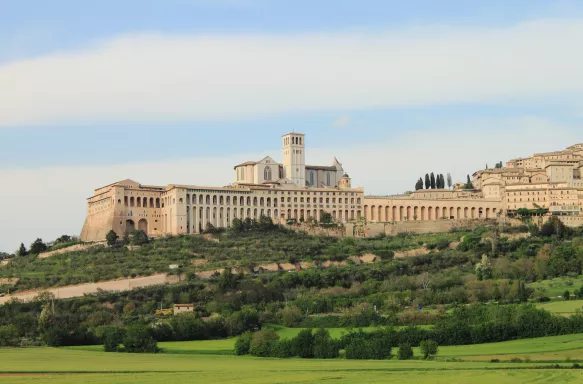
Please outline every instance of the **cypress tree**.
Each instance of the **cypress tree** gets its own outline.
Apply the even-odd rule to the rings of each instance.
[[[435,177],[433,171],[430,175],[430,185],[431,189],[435,189],[436,187],[436,182]]]
[[[430,187],[430,179],[429,174],[426,174],[425,177],[425,189],[429,189]]]

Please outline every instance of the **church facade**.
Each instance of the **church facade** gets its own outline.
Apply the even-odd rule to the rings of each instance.
[[[201,233],[209,222],[216,227],[229,227],[233,219],[257,219],[264,215],[281,224],[290,219],[301,221],[312,219],[319,221],[323,212],[328,212],[336,222],[349,222],[363,218],[370,222],[391,222],[496,218],[513,212],[520,208],[548,208],[551,214],[560,215],[568,225],[583,225],[583,183],[580,178],[583,165],[583,144],[574,145],[563,151],[535,155],[531,158],[510,160],[504,168],[488,169],[473,173],[473,190],[464,189],[462,183],[453,189],[428,189],[397,196],[366,196],[363,188],[355,188],[340,162],[335,157],[330,166],[306,165],[305,160],[305,135],[294,132],[282,136],[282,163],[269,156],[257,161],[247,161],[234,166],[234,182],[226,187],[214,187],[172,184],[166,186],[146,185],[127,179],[96,189],[87,202],[87,214],[81,233],[81,241],[100,241],[111,229],[121,236],[127,231],[143,230],[150,236],[156,236]]]

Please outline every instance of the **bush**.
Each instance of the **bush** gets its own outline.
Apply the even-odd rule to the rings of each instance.
[[[251,341],[253,334],[252,332],[248,331],[243,334],[236,339],[234,350],[235,348],[235,354],[238,355],[245,355],[249,354]]]
[[[314,337],[314,357],[320,359],[328,359],[337,358],[339,355],[339,347],[337,342],[332,339],[328,330],[323,328],[320,328],[315,332]]]
[[[273,344],[270,355],[273,357],[282,358],[290,358],[295,356],[294,351],[294,345],[293,340],[284,339],[278,341]]]
[[[410,344],[407,343],[403,343],[399,345],[398,355],[398,359],[401,360],[408,360],[412,358],[413,356],[413,350]]]
[[[388,338],[379,337],[369,340],[362,337],[354,337],[346,347],[346,359],[368,359],[383,360],[391,357],[391,347]]]
[[[564,301],[565,300],[567,301],[570,300],[570,291],[566,290],[563,294]]]
[[[428,359],[432,358],[437,355],[438,351],[438,343],[433,340],[425,340],[420,343],[420,348],[423,355],[424,359]]]
[[[259,331],[254,333],[251,340],[250,344],[249,353],[254,356],[261,357],[267,357],[271,356],[277,343],[279,339],[279,335],[272,329],[268,328],[264,328]]]
[[[123,339],[123,343],[126,352],[135,353],[154,353],[158,352],[157,342],[152,336],[150,329],[146,326],[142,325],[135,325],[128,327],[126,334]]]
[[[121,350],[120,345],[124,342],[125,331],[123,328],[116,326],[108,326],[104,328],[102,338],[105,352],[117,352]]]
[[[13,324],[8,325],[0,326],[0,347],[13,346],[19,346],[19,336],[18,329]]]
[[[117,243],[118,237],[117,233],[115,231],[111,230],[106,234],[106,240],[108,245],[111,246],[115,245]]]
[[[311,329],[305,329],[300,331],[297,336],[293,339],[293,343],[294,355],[303,358],[314,358],[314,337]]]

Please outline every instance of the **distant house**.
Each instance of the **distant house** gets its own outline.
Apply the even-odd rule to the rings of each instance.
[[[184,313],[193,313],[194,311],[194,304],[174,304],[173,309],[173,314],[176,315]]]

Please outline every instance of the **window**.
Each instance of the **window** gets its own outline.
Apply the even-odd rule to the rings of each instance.
[[[310,174],[310,185],[313,186],[315,181],[315,178],[314,171],[311,171]]]
[[[330,186],[331,184],[331,182],[330,173],[328,173],[326,174],[327,186]]]
[[[272,174],[271,167],[267,166],[264,170],[264,180],[269,181],[273,180],[272,179]]]

